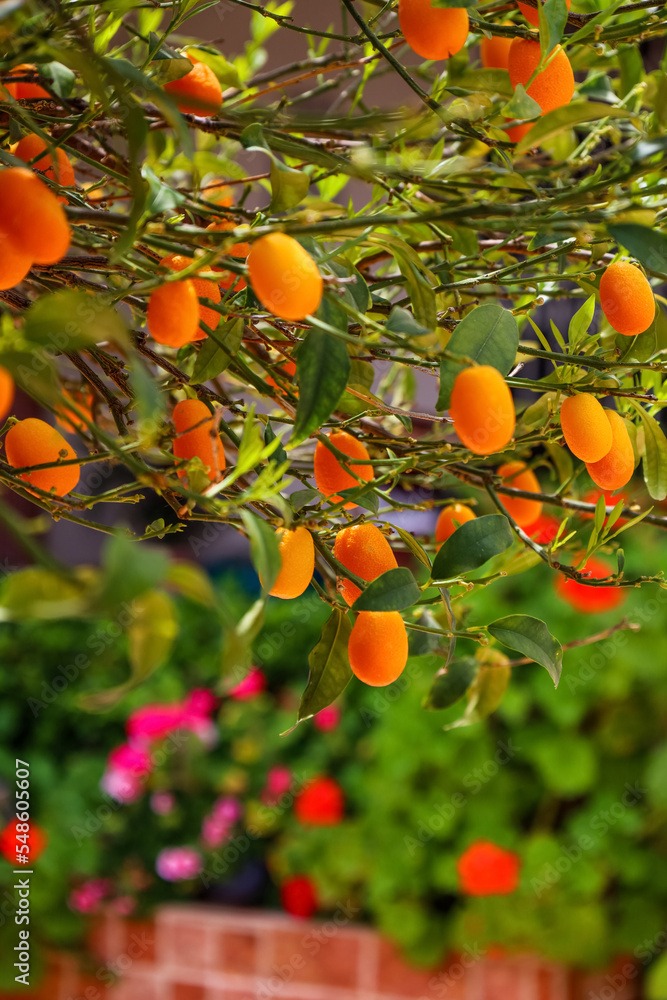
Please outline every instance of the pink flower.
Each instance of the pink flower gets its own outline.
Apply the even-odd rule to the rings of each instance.
[[[183,847],[165,848],[159,853],[156,860],[156,872],[163,880],[172,882],[193,879],[202,869],[202,857],[198,851],[190,847],[182,846]]]
[[[155,792],[150,799],[150,807],[153,812],[158,815],[167,815],[172,812],[175,806],[175,798],[173,794],[169,792]]]
[[[201,838],[204,844],[207,848],[212,849],[220,846],[230,838],[230,826],[228,823],[214,815],[209,815],[204,818],[202,826]]]
[[[183,708],[179,703],[163,705],[149,705],[133,711],[126,722],[126,729],[130,742],[134,745],[143,745],[164,738],[180,726],[183,715]]]
[[[292,773],[290,769],[281,765],[277,765],[269,769],[267,776],[265,786],[261,794],[262,801],[268,805],[274,805],[282,796],[290,791],[292,784]]]
[[[217,820],[232,825],[238,821],[242,815],[242,806],[238,799],[231,797],[224,797],[216,800],[213,807],[212,814]]]
[[[316,728],[324,733],[336,729],[339,724],[341,716],[341,711],[337,706],[331,705],[318,712],[314,717],[313,721]]]
[[[256,667],[252,667],[249,673],[241,682],[231,689],[228,693],[230,697],[236,700],[250,700],[263,692],[266,688],[266,678],[262,671]]]
[[[105,793],[115,800],[123,804],[129,804],[135,801],[141,796],[143,789],[143,783],[141,777],[131,772],[119,769],[111,769],[105,771],[100,782],[100,786]]]
[[[128,744],[122,744],[111,751],[108,758],[107,769],[125,771],[133,775],[142,776],[149,774],[154,769],[149,752],[142,748],[133,747]]]
[[[212,691],[205,689],[194,689],[187,697],[184,704],[185,711],[194,715],[200,716],[209,716],[214,712],[216,705],[216,698]]]
[[[69,908],[77,912],[86,914],[95,912],[98,908],[100,903],[109,892],[111,887],[109,881],[104,879],[93,879],[84,883],[71,891],[68,901]]]
[[[116,898],[111,904],[114,911],[116,913],[120,916],[128,916],[132,914],[136,908],[136,901],[132,896],[127,895]]]

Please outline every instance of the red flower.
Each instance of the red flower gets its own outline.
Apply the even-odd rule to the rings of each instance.
[[[342,790],[334,779],[327,777],[319,777],[312,780],[295,799],[294,809],[296,817],[301,823],[322,826],[335,826],[341,822],[344,812],[344,798]]]
[[[555,538],[560,526],[560,521],[556,518],[549,515],[541,514],[536,521],[525,530],[534,541],[541,545],[546,545]]]
[[[480,896],[510,894],[518,887],[520,873],[520,858],[514,853],[487,841],[479,840],[471,845],[458,860],[457,867],[461,891],[467,895]]]
[[[555,586],[557,594],[577,611],[586,614],[594,614],[603,613],[619,606],[625,599],[625,592],[619,587],[610,586],[598,587],[593,587],[583,583],[569,579],[561,575],[557,578]],[[602,579],[609,576],[611,571],[608,565],[594,557],[590,557],[585,564],[583,571],[590,574],[593,579]]]
[[[318,901],[315,887],[309,876],[301,875],[286,879],[281,886],[281,902],[284,910],[294,916],[304,918],[310,918],[318,908]]]
[[[28,863],[24,867],[29,868],[38,858],[46,847],[48,840],[47,834],[34,822],[29,822],[28,840],[24,840],[25,834],[23,828],[24,824],[13,818],[0,833],[0,852],[7,861],[16,869],[22,863],[17,861],[18,857],[28,857]],[[29,848],[28,853],[22,850],[26,842]]]

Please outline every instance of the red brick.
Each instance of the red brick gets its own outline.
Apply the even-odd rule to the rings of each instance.
[[[610,989],[614,991],[614,1000],[633,1000],[640,995],[640,980],[636,962],[627,958],[617,960],[609,969],[601,971],[591,972],[576,970],[571,975],[571,992],[572,1000],[590,1000],[590,994],[609,993]]]
[[[524,986],[524,983],[534,981],[534,976],[531,964],[514,961],[500,961],[484,963],[483,972],[483,994],[484,1000],[524,1000],[528,996],[533,997],[536,991],[529,985]]]
[[[123,922],[122,933],[119,943],[121,954],[126,955],[134,961],[149,963],[155,963],[156,941],[156,930],[153,921],[129,921]]]
[[[274,940],[273,959],[268,968],[259,969],[258,974],[268,980],[277,977],[283,984],[280,995],[282,1000],[291,982],[300,983],[322,984],[334,988],[356,988],[359,963],[359,940],[354,934],[344,933],[332,923],[304,925],[303,931],[276,930]]]
[[[209,949],[208,944],[209,926],[203,919],[198,922],[185,921],[181,924],[170,921],[159,925],[157,939],[158,943],[157,958],[159,964],[174,965],[191,968],[200,969],[209,966]]]
[[[217,936],[214,957],[215,967],[229,973],[245,975],[254,975],[257,967],[258,942],[256,935],[249,933],[238,933],[230,931],[222,931]]]
[[[420,997],[429,993],[429,983],[443,971],[439,969],[433,970],[418,969],[408,964],[394,947],[387,942],[381,941],[380,946],[377,989],[379,993],[387,993],[403,997]]]
[[[206,989],[204,986],[179,982],[172,983],[172,996],[173,1000],[205,1000],[206,996]]]
[[[93,975],[79,972],[74,981],[67,984],[67,988],[61,992],[64,1000],[102,1000],[107,993],[106,984],[103,980]]]
[[[171,995],[168,989],[161,980],[149,973],[144,975],[131,972],[109,991],[108,1000],[171,1000]]]

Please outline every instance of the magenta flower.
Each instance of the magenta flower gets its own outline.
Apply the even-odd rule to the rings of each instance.
[[[190,847],[182,846],[183,847],[165,848],[159,853],[156,860],[156,872],[163,880],[172,882],[189,880],[195,877],[202,869],[202,857],[198,851]]]
[[[339,724],[341,716],[340,710],[337,706],[331,705],[318,712],[312,719],[316,728],[324,733],[336,729]]]
[[[175,807],[176,801],[174,795],[169,792],[154,792],[150,799],[150,809],[157,815],[167,815],[172,812]]]
[[[233,797],[224,797],[216,800],[213,806],[212,815],[219,821],[232,825],[238,821],[242,815],[242,807],[240,801]]]
[[[263,692],[266,688],[266,678],[262,671],[256,667],[252,667],[249,673],[241,682],[231,689],[228,693],[230,697],[236,700],[250,700]]]
[[[280,765],[274,765],[268,772],[265,786],[261,794],[262,801],[269,805],[274,805],[282,796],[290,791],[292,784],[292,772],[288,767]]]
[[[108,895],[111,887],[109,881],[105,879],[93,879],[87,881],[80,886],[71,891],[68,901],[68,905],[73,911],[84,914],[89,914],[95,912],[99,907],[100,902]]]
[[[204,818],[201,834],[202,841],[207,848],[211,849],[219,847],[230,838],[231,827],[227,822],[213,815],[209,815]]]
[[[179,703],[161,705],[148,705],[134,711],[129,717],[126,724],[126,729],[130,742],[134,745],[144,745],[164,738],[176,729],[180,727],[183,716],[183,708]]]
[[[143,782],[141,777],[131,772],[119,769],[107,769],[100,780],[100,786],[105,793],[115,800],[123,804],[129,804],[135,801],[141,796],[143,789]]]
[[[108,770],[116,770],[125,771],[138,776],[148,775],[153,769],[150,753],[146,749],[133,747],[128,744],[122,744],[110,752],[107,764]]]

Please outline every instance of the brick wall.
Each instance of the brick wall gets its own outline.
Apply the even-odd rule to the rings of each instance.
[[[91,959],[82,966],[71,956],[53,955],[40,990],[0,995],[5,1000],[175,1000],[416,1000],[639,1000],[638,968],[631,961],[619,959],[611,970],[595,974],[578,972],[531,957],[482,957],[472,952],[451,958],[442,967],[429,971],[413,969],[391,947],[370,929],[350,924],[342,911],[329,921],[308,922],[265,911],[240,911],[188,904],[162,907],[154,922],[131,922],[107,915],[94,923],[90,934]],[[114,973],[121,973],[121,981],[112,983]]]

